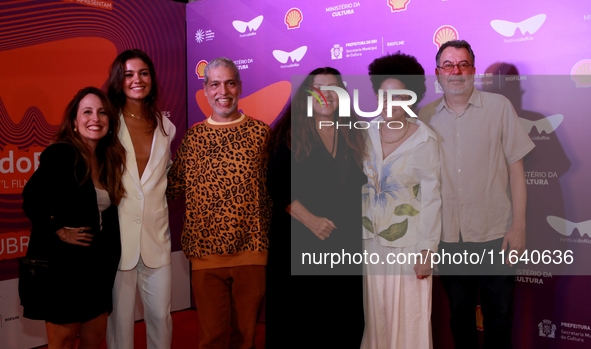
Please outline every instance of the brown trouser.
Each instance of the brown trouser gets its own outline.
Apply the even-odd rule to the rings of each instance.
[[[199,325],[199,349],[218,349],[222,348],[239,349],[254,349],[254,338],[258,315],[258,310],[265,292],[265,266],[257,265],[197,270],[192,270],[192,286],[198,313]]]

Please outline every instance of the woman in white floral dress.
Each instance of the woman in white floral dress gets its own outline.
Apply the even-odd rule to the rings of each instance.
[[[432,349],[431,332],[431,291],[432,285],[430,253],[437,250],[441,229],[440,162],[436,135],[429,127],[415,118],[411,118],[401,106],[392,106],[390,118],[385,101],[382,112],[374,121],[385,121],[371,124],[381,126],[368,129],[368,156],[364,164],[364,171],[369,179],[363,197],[363,235],[364,249],[370,254],[377,254],[380,260],[376,264],[368,263],[365,270],[364,299],[366,325],[361,349],[399,348]],[[383,94],[382,101],[388,97],[387,89],[406,89],[417,93],[417,104],[426,92],[424,70],[415,57],[397,53],[376,59],[369,65],[369,72],[374,91],[378,97]],[[389,98],[400,101],[412,99],[409,95],[395,94]]]

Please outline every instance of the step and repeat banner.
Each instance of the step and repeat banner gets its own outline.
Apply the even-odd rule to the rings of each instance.
[[[292,88],[292,77],[305,75],[317,67],[331,66],[346,74],[367,74],[367,67],[372,60],[385,54],[399,51],[416,56],[428,74],[428,91],[423,104],[440,97],[442,93],[435,80],[435,54],[442,43],[457,38],[470,42],[476,55],[477,88],[503,94],[511,100],[536,147],[525,159],[526,180],[528,189],[527,221],[529,261],[516,266],[516,278],[514,343],[516,348],[589,348],[591,344],[591,302],[586,296],[591,286],[591,198],[589,149],[591,142],[591,1],[540,2],[535,0],[474,2],[470,0],[420,0],[300,1],[274,0],[256,1],[204,0],[187,4],[187,30],[188,124],[192,125],[210,115],[211,110],[203,93],[203,70],[208,61],[224,55],[237,63],[243,82],[243,91],[239,104],[242,111],[271,125],[288,102]],[[447,348],[450,340],[446,298],[437,281],[434,290],[433,332],[436,347]],[[547,259],[556,249],[573,257],[565,260]],[[368,78],[365,89],[371,89]]]
[[[109,65],[119,53],[129,48],[139,48],[148,53],[154,62],[161,87],[160,107],[165,117],[169,117],[177,127],[177,135],[174,145],[175,150],[186,129],[185,18],[185,4],[164,0],[47,0],[43,1],[0,1],[0,348],[15,349],[35,347],[46,343],[44,322],[23,319],[17,291],[18,279],[17,258],[25,255],[29,239],[30,223],[22,211],[22,190],[28,179],[38,166],[40,154],[48,144],[62,118],[66,105],[80,88],[87,86],[105,87]],[[190,297],[187,261],[180,251],[180,230],[182,223],[182,202],[173,202],[171,212],[174,255],[174,294],[173,309],[183,309],[190,306]],[[137,308],[136,317],[141,316],[141,308]]]

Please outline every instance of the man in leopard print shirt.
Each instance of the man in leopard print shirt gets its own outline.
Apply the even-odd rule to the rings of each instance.
[[[270,129],[266,124],[243,114],[237,110],[238,101],[242,86],[238,69],[232,61],[222,57],[209,62],[205,69],[204,92],[213,110],[211,117],[187,130],[168,175],[167,197],[173,199],[185,192],[186,210],[181,241],[184,253],[191,262],[192,276],[192,285],[199,317],[199,348],[254,348],[254,337],[259,307],[265,291],[265,266],[267,261],[268,233],[270,221],[270,201],[265,185],[267,160],[266,145]]]

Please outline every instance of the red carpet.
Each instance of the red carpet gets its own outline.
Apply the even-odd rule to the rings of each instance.
[[[198,326],[197,311],[194,309],[189,309],[172,313],[173,325],[172,349],[197,349],[198,333]],[[144,349],[147,347],[146,340],[146,331],[144,321],[138,321],[135,325],[134,338],[135,336],[134,345],[135,349]],[[265,324],[259,322],[256,329],[255,344],[256,349],[265,349]],[[47,346],[43,346],[38,349],[47,349]],[[106,343],[102,347],[106,349]]]

